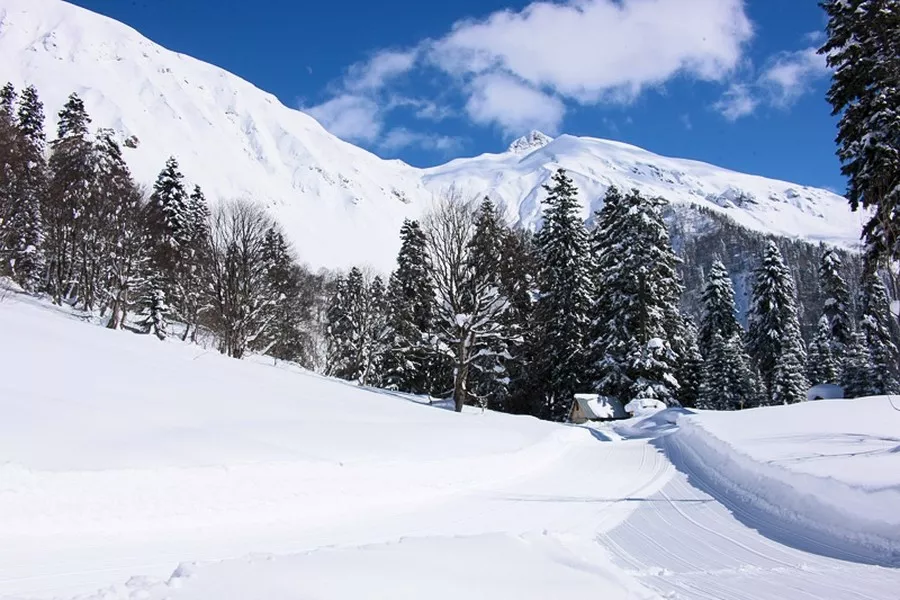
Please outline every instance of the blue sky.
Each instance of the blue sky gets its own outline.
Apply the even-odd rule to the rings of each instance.
[[[824,17],[815,0],[572,0],[550,4],[492,0],[461,0],[439,3],[406,0],[311,2],[289,0],[69,0],[76,4],[121,20],[162,45],[216,64],[277,95],[285,104],[310,111],[334,133],[386,157],[397,157],[417,166],[430,166],[453,157],[500,150],[530,129],[616,139],[662,154],[703,160],[734,169],[843,191],[844,184],[834,152],[835,125],[824,97],[829,78],[822,59],[814,54],[824,27]]]

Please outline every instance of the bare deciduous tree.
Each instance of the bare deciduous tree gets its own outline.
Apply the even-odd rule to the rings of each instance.
[[[220,352],[236,358],[241,358],[251,343],[264,333],[271,320],[271,311],[266,310],[276,301],[266,277],[266,263],[264,255],[265,234],[275,223],[258,205],[245,201],[230,201],[217,206],[211,218],[209,240],[209,269],[207,285],[209,300],[208,315],[211,327],[218,336]]]
[[[468,381],[473,360],[493,351],[491,341],[505,336],[501,318],[509,305],[492,279],[480,276],[470,259],[471,241],[476,229],[476,205],[474,201],[463,199],[458,191],[452,190],[443,196],[423,223],[432,260],[436,299],[436,322],[439,347],[451,358],[453,365],[453,395],[456,412],[460,412],[469,399]]]

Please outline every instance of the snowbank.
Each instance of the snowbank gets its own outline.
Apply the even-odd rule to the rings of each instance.
[[[831,545],[856,558],[884,564],[900,563],[900,411],[895,410],[886,396],[866,399],[823,401],[729,413],[703,413],[678,417],[679,430],[667,440],[670,457],[699,481],[742,510],[768,515],[786,535]]]

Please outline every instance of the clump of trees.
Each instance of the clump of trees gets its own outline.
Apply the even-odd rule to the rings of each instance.
[[[114,131],[105,129],[91,131],[91,120],[79,95],[72,94],[60,112],[56,138],[46,144],[43,106],[33,86],[18,94],[9,83],[0,92],[0,273],[10,277],[30,292],[45,293],[57,304],[65,303],[98,313],[111,329],[133,328],[163,339],[173,334],[194,341],[201,330],[214,336],[222,353],[238,358],[251,350],[314,367],[318,362],[317,341],[326,276],[311,274],[297,262],[278,225],[257,206],[245,201],[221,202],[211,214],[200,186],[188,187],[174,156],[166,162],[151,190],[143,190],[133,179]]]

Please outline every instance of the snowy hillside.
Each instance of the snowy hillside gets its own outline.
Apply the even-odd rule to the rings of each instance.
[[[544,192],[541,187],[559,167],[565,168],[578,186],[585,206],[583,216],[587,218],[602,205],[602,196],[611,184],[623,190],[637,188],[649,196],[662,196],[673,202],[703,206],[727,215],[740,224],[753,230],[832,243],[850,247],[856,244],[862,224],[861,216],[850,212],[844,199],[829,191],[735,172],[695,161],[663,157],[634,146],[614,141],[564,135],[554,139],[536,131],[512,143],[507,152],[451,161],[447,164],[427,170],[424,180],[427,187],[435,190],[454,185],[470,193],[484,193],[507,205],[511,219],[528,224],[539,223]]]
[[[674,201],[700,204],[726,213],[749,228],[851,246],[858,240],[860,217],[849,212],[844,199],[827,191],[736,173],[700,163],[661,157],[624,143],[566,136],[554,140],[536,133],[514,142],[507,152],[455,160],[445,165],[421,171],[399,161],[387,161],[334,137],[309,116],[283,105],[272,95],[219,68],[160,47],[127,26],[58,0],[0,0],[0,81],[36,85],[52,119],[72,90],[82,95],[95,126],[112,127],[124,138],[135,135],[140,147],[127,150],[126,157],[141,182],[151,183],[169,155],[176,154],[188,179],[203,186],[211,198],[251,197],[266,204],[287,229],[303,260],[314,266],[344,266],[363,262],[384,270],[391,269],[399,243],[397,234],[403,217],[419,215],[432,201],[433,195],[454,186],[474,195],[489,194],[508,205],[510,215],[530,228],[539,224],[541,185],[559,165],[569,169],[582,191],[582,200],[594,207],[609,183],[663,195]]]
[[[544,600],[548,598],[631,600],[751,598],[755,600],[893,598],[900,584],[900,569],[889,551],[862,553],[846,534],[846,514],[873,521],[886,514],[879,535],[888,544],[900,544],[890,489],[861,504],[859,495],[840,496],[842,514],[832,515],[830,535],[814,537],[791,516],[765,510],[774,489],[785,506],[797,506],[813,488],[800,476],[788,488],[774,486],[763,461],[785,465],[821,450],[834,454],[831,472],[858,484],[853,474],[866,469],[866,489],[897,487],[896,436],[900,413],[877,409],[883,399],[792,407],[690,417],[694,429],[675,431],[686,419],[669,410],[623,428],[587,429],[474,410],[459,414],[260,360],[236,361],[199,347],[101,328],[71,312],[13,293],[0,302],[0,584],[0,598],[89,598],[99,600],[191,600],[265,598],[292,600],[422,599]],[[738,497],[732,492],[752,481],[755,493]],[[715,466],[715,478],[697,465]]]

